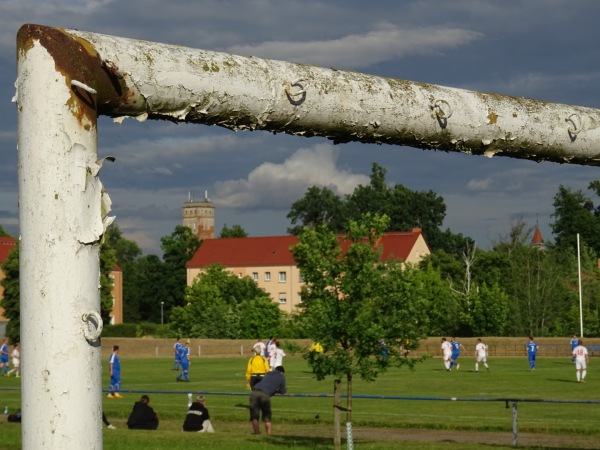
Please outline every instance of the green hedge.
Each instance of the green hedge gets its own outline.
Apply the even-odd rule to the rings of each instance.
[[[108,325],[103,328],[102,337],[127,337],[131,338],[142,337],[147,337],[151,336],[156,337],[166,337],[168,334],[168,330],[167,326],[145,322],[143,323],[125,323],[114,325]]]

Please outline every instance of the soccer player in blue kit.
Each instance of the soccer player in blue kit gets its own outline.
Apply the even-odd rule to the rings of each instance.
[[[526,345],[528,355],[528,359],[531,371],[535,371],[535,367],[536,355],[539,347],[532,336],[529,336],[529,341]]]
[[[109,369],[110,381],[109,392],[106,398],[122,398],[119,392],[121,384],[120,364],[120,360],[118,355],[119,351],[119,345],[114,345],[112,353],[109,360]]]
[[[189,382],[188,374],[189,370],[190,358],[190,343],[188,339],[185,344],[180,353],[180,360],[181,372],[175,381],[182,381]]]
[[[576,334],[574,334],[572,339],[570,341],[571,349],[572,353],[579,344],[579,340]],[[575,363],[575,357],[573,355],[572,359],[572,362]]]
[[[181,343],[181,338],[177,336],[176,342],[173,347],[174,351],[174,365],[173,370],[180,370],[180,357],[183,347]]]
[[[5,338],[2,343],[0,347],[0,372],[4,372],[0,375],[2,375],[6,376],[9,370],[9,353],[8,340],[9,339]]]
[[[460,364],[456,362],[457,359],[460,355],[461,350],[465,350],[464,346],[454,337],[451,338],[452,354],[450,360],[451,361],[450,366],[451,370],[452,366],[456,366],[457,370],[460,368]]]

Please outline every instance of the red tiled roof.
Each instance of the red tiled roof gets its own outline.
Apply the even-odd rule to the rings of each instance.
[[[534,244],[539,244],[544,243],[544,241],[540,231],[538,227],[536,227],[531,243]]]
[[[9,253],[12,249],[16,247],[16,239],[12,237],[0,237],[0,264],[4,263]]]
[[[274,236],[268,237],[224,238],[206,239],[185,267],[190,268],[205,267],[212,264],[219,263],[226,267],[290,266],[296,265],[289,247],[297,244],[298,240],[296,236]],[[406,261],[421,232],[421,230],[409,232],[388,232],[382,238],[383,250],[382,259],[387,260],[391,258]],[[347,249],[347,244],[342,246]]]

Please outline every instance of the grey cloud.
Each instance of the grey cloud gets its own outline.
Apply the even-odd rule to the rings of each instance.
[[[340,150],[330,144],[322,143],[312,147],[299,149],[289,158],[280,164],[264,163],[251,171],[246,179],[222,181],[215,184],[216,193],[215,198],[215,204],[220,207],[229,208],[256,208],[289,210],[292,203],[302,197],[308,187],[313,185],[326,186],[338,194],[350,193],[359,184],[366,184],[370,181],[366,175],[354,174],[348,170],[339,169],[336,165]]]
[[[253,45],[235,45],[228,48],[230,52],[244,55],[286,60],[302,63],[306,63],[344,68],[362,68],[393,59],[409,55],[419,55],[436,53],[452,49],[469,43],[482,37],[481,33],[467,29],[430,27],[405,29],[391,24],[383,24],[378,29],[362,34],[347,35],[336,39],[305,41],[271,41]]]

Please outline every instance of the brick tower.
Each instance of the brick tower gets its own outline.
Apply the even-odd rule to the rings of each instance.
[[[214,238],[214,230],[215,226],[214,215],[214,207],[212,203],[209,199],[206,190],[205,192],[204,201],[194,201],[190,192],[188,200],[184,204],[182,211],[183,225],[189,227],[201,240]]]

